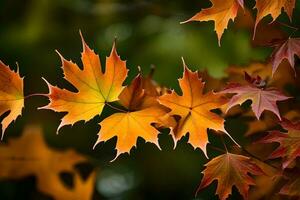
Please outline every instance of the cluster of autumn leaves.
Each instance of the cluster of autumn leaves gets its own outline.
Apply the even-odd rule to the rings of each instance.
[[[244,0],[229,0],[223,1],[215,0],[211,0],[212,4],[212,7],[202,10],[191,18],[186,21],[181,23],[185,23],[193,21],[215,21],[215,30],[217,34],[218,40],[220,45],[222,35],[223,35],[224,31],[227,27],[230,20],[234,20],[237,16],[239,11],[241,10],[245,13],[248,9],[244,7]],[[286,12],[290,20],[292,20],[293,11],[295,7],[296,0],[276,0],[272,1],[266,0],[256,0],[255,10],[257,8],[257,13],[254,26],[254,38],[255,36],[257,27],[260,21],[266,16],[271,15],[274,22],[278,18],[282,11],[282,8]]]
[[[288,180],[279,188],[279,193],[289,196],[299,197],[300,179],[296,161],[300,154],[300,122],[295,121],[299,115],[296,109],[298,105],[294,102],[281,114],[278,107],[277,102],[290,102],[292,98],[282,93],[286,84],[297,84],[294,54],[300,56],[300,39],[296,38],[281,39],[277,41],[269,64],[255,63],[245,68],[230,67],[227,71],[229,79],[214,79],[204,72],[194,72],[190,70],[183,60],[183,76],[179,81],[181,94],[159,85],[149,76],[143,76],[140,72],[131,82],[128,86],[123,86],[128,72],[125,61],[121,61],[114,42],[110,55],[106,59],[104,72],[101,64],[99,56],[89,47],[81,35],[83,47],[81,57],[83,68],[66,59],[59,53],[65,80],[72,84],[78,91],[71,91],[52,85],[45,80],[49,88],[49,94],[45,95],[49,98],[50,103],[42,108],[65,113],[58,128],[57,132],[64,126],[73,124],[79,121],[88,121],[101,114],[105,106],[117,111],[100,122],[100,129],[95,146],[99,143],[117,137],[116,147],[117,153],[116,158],[123,153],[128,153],[135,146],[139,137],[158,146],[158,135],[163,128],[168,128],[176,146],[177,142],[183,137],[188,135],[188,142],[195,148],[200,148],[207,158],[208,134],[208,129],[215,130],[218,136],[226,135],[239,147],[230,154],[225,146],[225,153],[213,158],[205,165],[204,176],[198,189],[199,190],[218,180],[217,193],[220,199],[227,199],[234,185],[240,193],[246,200],[249,196],[249,187],[258,183],[251,175],[255,175],[264,183],[274,184],[279,182],[272,181],[269,177],[280,177]],[[269,132],[256,143],[278,143],[279,147],[272,152],[268,159],[282,158],[277,167],[272,165],[249,152],[248,147],[241,147],[230,135],[225,129],[225,117],[232,116],[252,117],[247,135],[264,132],[280,124],[282,128]],[[0,115],[9,112],[2,121],[2,137],[7,126],[20,115],[24,106],[23,81],[18,72],[11,71],[4,63],[0,62]],[[214,20],[219,41],[230,19],[234,19],[239,9],[245,9],[243,0],[232,0],[222,1],[212,0],[213,6],[201,11],[188,21],[196,20],[201,21]],[[264,16],[271,14],[274,20],[278,17],[283,7],[291,19],[295,0],[281,0],[273,1],[257,0],[256,7],[258,12],[254,26],[254,30]],[[252,111],[246,111],[235,105],[241,105],[250,99]],[[232,83],[226,85],[227,80]],[[250,144],[249,149],[254,148]]]

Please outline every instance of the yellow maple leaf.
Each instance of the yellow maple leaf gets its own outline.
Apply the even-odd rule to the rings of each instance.
[[[8,115],[4,117],[4,118],[1,123],[2,127],[2,134],[1,138],[3,139],[4,133],[9,124],[15,120],[18,116],[22,114],[22,110],[24,106],[23,83],[23,78],[21,78],[18,71],[16,72],[10,70],[9,66],[7,66],[2,62],[0,60],[0,86],[1,84],[0,91],[0,115],[2,115],[7,112],[10,111]]]
[[[106,68],[104,74],[102,71],[99,56],[87,46],[81,34],[83,47],[83,51],[81,59],[83,64],[83,69],[81,69],[74,63],[65,59],[60,55],[62,62],[62,68],[64,72],[64,78],[74,86],[75,86],[78,92],[74,92],[59,88],[51,85],[47,82],[50,92],[48,96],[51,102],[46,106],[41,109],[50,109],[59,112],[68,112],[62,119],[57,131],[63,126],[73,124],[81,120],[88,121],[97,115],[100,115],[105,104],[109,102],[117,101],[119,95],[123,89],[122,85],[127,75],[126,63],[119,58],[114,42],[110,56],[106,60]]]

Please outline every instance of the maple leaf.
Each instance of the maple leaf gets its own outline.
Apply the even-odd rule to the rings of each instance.
[[[255,31],[259,22],[266,16],[270,14],[272,16],[273,20],[274,21],[281,13],[282,7],[284,10],[288,15],[291,21],[292,19],[293,10],[295,6],[295,0],[256,0],[256,3],[255,8],[258,10],[255,25]]]
[[[244,198],[246,200],[248,196],[248,192],[250,185],[255,185],[255,180],[248,174],[250,173],[253,175],[260,175],[264,174],[262,170],[248,157],[243,156],[229,153],[226,153],[215,158],[210,161],[205,165],[206,169],[202,172],[204,175],[198,188],[197,193],[203,188],[211,184],[214,180],[218,180],[218,184],[216,192],[220,199],[223,200],[227,199],[231,192],[233,186],[237,186],[236,187]]]
[[[86,158],[72,150],[59,151],[48,147],[43,138],[41,128],[38,126],[28,126],[20,138],[9,139],[7,144],[0,145],[0,179],[18,179],[30,176],[35,176],[37,180],[37,186],[38,190],[53,197],[57,200],[78,199],[87,200],[91,199],[93,192],[95,177],[95,173],[90,174],[87,180],[83,180],[79,173],[75,170],[74,165],[87,162]],[[61,172],[71,173],[74,177],[74,188],[69,188],[61,181],[60,174]]]
[[[276,43],[276,47],[273,52],[271,56],[272,70],[272,75],[274,75],[274,74],[278,68],[278,67],[284,59],[287,59],[288,61],[295,73],[296,74],[294,66],[295,62],[295,58],[294,57],[295,55],[300,56],[300,38],[289,38],[277,44]]]
[[[149,94],[143,87],[141,75],[138,75],[132,82],[130,85],[125,88],[119,96],[119,102],[127,111],[120,113],[116,113],[110,116],[103,120],[100,124],[101,128],[98,134],[98,139],[94,147],[99,143],[103,141],[106,141],[116,136],[118,137],[116,145],[117,154],[114,160],[122,153],[130,152],[131,148],[135,146],[138,138],[139,137],[143,138],[146,142],[150,142],[156,144],[159,148],[158,137],[159,132],[152,124],[158,123],[162,124],[169,121],[164,117],[167,115],[168,109],[158,103],[156,97],[147,95]]]
[[[60,55],[62,62],[62,68],[64,72],[64,78],[74,86],[75,86],[78,92],[74,92],[59,88],[51,85],[46,81],[48,85],[50,93],[48,95],[50,102],[47,106],[40,108],[43,109],[50,109],[59,112],[68,112],[62,119],[57,131],[58,132],[60,128],[66,125],[72,125],[76,122],[83,120],[88,121],[97,115],[100,115],[106,102],[112,102],[117,101],[119,95],[123,89],[122,85],[127,75],[126,63],[120,59],[116,51],[115,42],[113,45],[110,56],[106,60],[106,68],[104,74],[102,71],[99,56],[92,51],[85,42],[81,34],[83,49],[81,60],[83,64],[83,69],[81,69],[74,63],[65,59]]]
[[[260,143],[273,143],[275,142],[280,144],[278,148],[274,151],[273,151],[269,157],[269,159],[272,159],[281,157],[283,158],[283,162],[282,166],[283,168],[287,168],[297,157],[300,157],[300,122],[296,123],[293,123],[285,119],[281,123],[284,129],[288,130],[288,133],[283,133],[279,131],[272,131],[266,136],[258,141]]]
[[[290,98],[284,95],[279,91],[275,89],[271,88],[260,88],[266,84],[260,79],[260,77],[252,79],[248,81],[252,81],[252,83],[245,85],[235,84],[231,84],[224,90],[220,92],[221,94],[228,93],[233,93],[235,94],[228,103],[227,111],[231,108],[236,105],[240,105],[246,101],[251,99],[252,103],[251,107],[257,119],[259,119],[263,111],[266,110],[273,112],[280,120],[281,118],[276,102],[286,100]],[[252,77],[245,73],[246,77]]]
[[[220,108],[223,105],[227,103],[227,99],[221,94],[217,94],[213,92],[202,94],[204,87],[204,83],[200,78],[199,80],[198,72],[194,72],[190,71],[186,65],[183,60],[184,69],[183,78],[179,80],[179,84],[182,91],[182,96],[178,95],[174,90],[172,93],[163,95],[158,99],[161,104],[171,109],[170,115],[176,115],[181,117],[176,128],[173,131],[173,137],[176,143],[181,138],[189,132],[189,143],[195,148],[200,148],[204,153],[207,157],[206,146],[208,143],[207,128],[212,129],[217,131],[221,131],[227,134],[227,133],[224,127],[224,119],[219,116],[211,111],[211,110]]]
[[[1,84],[0,91],[0,113],[1,117],[4,113],[10,111],[8,115],[4,117],[1,123],[2,127],[2,132],[1,139],[3,139],[5,130],[12,122],[16,120],[18,116],[22,114],[22,110],[24,106],[23,83],[23,78],[21,78],[18,71],[16,72],[13,71],[1,61],[0,62],[0,86]]]
[[[243,8],[244,2],[243,0],[227,0],[226,2],[218,0],[211,0],[212,4],[213,4],[212,7],[205,9],[202,10],[198,13],[188,20],[181,23],[186,23],[192,21],[201,21],[199,22],[206,21],[211,21],[211,20],[215,22],[215,30],[217,34],[219,46],[220,46],[220,43],[222,35],[227,27],[230,20],[234,20],[237,15],[240,6],[241,7]]]

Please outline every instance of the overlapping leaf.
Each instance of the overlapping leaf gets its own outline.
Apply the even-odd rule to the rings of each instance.
[[[297,0],[256,0],[256,3],[255,8],[258,10],[255,25],[255,29],[257,25],[265,16],[270,15],[272,16],[273,20],[274,21],[281,13],[282,8],[283,8],[285,12],[286,12],[290,19],[291,20],[293,12],[293,10],[295,6],[295,1]]]
[[[172,123],[172,119],[168,119],[169,117],[167,114],[168,109],[167,109],[159,104],[156,99],[158,97],[149,95],[149,93],[153,94],[151,91],[147,92],[142,83],[142,79],[140,75],[139,75],[132,81],[131,85],[127,86],[119,96],[119,102],[127,111],[120,113],[116,113],[110,116],[103,120],[100,124],[101,128],[98,137],[99,135],[96,145],[102,141],[106,141],[116,136],[117,136],[117,142],[116,147],[117,153],[116,158],[123,153],[130,152],[131,148],[135,146],[137,142],[138,137],[143,138],[146,142],[150,142],[156,144],[159,148],[158,137],[159,131],[152,124],[157,124]],[[150,86],[148,84],[147,88]]]
[[[279,91],[275,89],[271,88],[266,88],[260,87],[264,85],[264,84],[260,77],[256,78],[251,77],[248,75],[253,83],[245,85],[235,84],[231,84],[224,90],[219,93],[223,93],[221,94],[227,93],[231,93],[235,94],[228,103],[227,112],[231,108],[236,105],[240,105],[248,100],[252,100],[252,109],[257,119],[259,119],[263,111],[267,110],[273,112],[280,120],[281,118],[276,102],[279,101],[283,101],[291,98],[284,95]]]
[[[273,74],[277,71],[278,67],[283,60],[286,59],[287,59],[293,70],[295,71],[294,64],[295,66],[295,55],[300,56],[300,38],[288,38],[288,39],[281,42],[277,44],[275,49],[271,56],[272,70],[272,74]]]
[[[2,127],[2,134],[1,138],[3,138],[5,130],[12,122],[16,120],[18,116],[22,114],[22,110],[24,106],[23,83],[23,78],[20,77],[19,72],[15,72],[11,70],[10,70],[9,66],[7,66],[2,62],[0,60],[0,86],[1,84],[0,91],[0,115],[2,115],[7,112],[9,111],[8,115],[4,117],[1,123]]]
[[[229,153],[226,153],[215,158],[210,161],[205,165],[206,169],[202,172],[204,176],[197,191],[198,192],[203,188],[204,188],[211,184],[214,180],[218,180],[218,184],[216,192],[220,199],[223,200],[227,199],[231,193],[233,185],[239,190],[244,199],[247,199],[249,187],[252,185],[255,185],[255,180],[248,174],[257,175],[262,175],[263,173],[261,169],[248,157],[243,156]]]
[[[75,86],[78,92],[73,92],[65,89],[61,89],[48,83],[50,93],[49,94],[50,103],[42,109],[50,109],[59,112],[67,112],[67,114],[63,117],[57,131],[65,125],[69,125],[82,120],[86,121],[90,120],[97,115],[100,115],[104,107],[105,103],[117,101],[119,95],[123,89],[122,85],[127,75],[126,63],[119,58],[114,44],[110,55],[106,60],[106,68],[104,74],[102,71],[99,56],[90,49],[82,37],[83,51],[81,59],[83,64],[83,69],[81,69],[74,63],[65,59],[61,56],[62,66],[64,73],[64,78],[74,86]]]
[[[282,166],[283,168],[287,168],[297,157],[300,157],[300,122],[296,123],[293,123],[287,120],[283,120],[285,121],[280,124],[287,130],[288,130],[288,133],[283,133],[279,131],[272,131],[265,137],[263,138],[258,142],[263,143],[277,143],[281,144],[279,146],[269,157],[271,159],[282,157],[283,158],[283,162]]]
[[[199,22],[206,21],[214,21],[215,23],[215,30],[217,34],[219,43],[220,46],[221,37],[227,27],[230,20],[234,20],[238,13],[239,8],[242,7],[243,9],[244,1],[245,0],[229,0],[225,1],[217,0],[211,0],[212,4],[213,4],[211,8],[204,9],[188,20],[182,23],[184,23],[192,21],[201,21]]]
[[[193,72],[189,70],[187,66],[183,62],[184,68],[183,78],[179,80],[179,84],[183,93],[182,96],[178,95],[174,90],[172,93],[163,95],[164,96],[159,97],[159,102],[163,105],[171,109],[170,115],[176,115],[181,117],[176,128],[173,130],[174,138],[175,142],[176,142],[185,135],[189,132],[189,143],[195,148],[200,148],[206,156],[206,146],[208,142],[207,129],[212,129],[217,131],[221,131],[226,133],[224,126],[224,119],[219,116],[211,111],[211,110],[219,108],[227,102],[227,99],[221,94],[216,94],[213,92],[203,94],[204,84],[201,79],[199,79],[197,72]]]

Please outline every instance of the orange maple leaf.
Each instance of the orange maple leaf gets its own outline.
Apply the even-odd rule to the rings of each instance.
[[[219,46],[220,46],[220,42],[222,35],[227,27],[230,20],[234,20],[238,13],[239,8],[242,7],[242,9],[244,4],[243,0],[229,0],[225,1],[217,0],[211,0],[213,6],[209,8],[205,9],[204,9],[198,13],[188,20],[181,23],[186,23],[192,21],[201,21],[199,22],[206,21],[211,21],[211,20],[215,21],[215,30],[217,34]]]
[[[258,23],[266,16],[270,14],[272,16],[273,20],[274,21],[281,13],[282,7],[290,19],[291,21],[292,19],[293,10],[295,6],[295,0],[256,0],[256,4],[255,7],[258,11],[255,24],[254,33],[255,33]]]
[[[119,58],[114,42],[110,56],[106,60],[106,68],[104,74],[102,71],[99,56],[96,54],[88,46],[81,35],[83,47],[83,51],[81,59],[83,64],[83,69],[81,69],[74,63],[65,59],[60,55],[62,62],[62,68],[64,72],[64,78],[74,86],[75,86],[78,92],[74,92],[59,88],[51,85],[46,81],[48,85],[50,93],[48,95],[50,102],[47,106],[40,108],[43,109],[50,109],[59,112],[68,112],[62,119],[57,131],[58,132],[60,128],[66,125],[72,125],[76,122],[83,120],[88,121],[97,115],[100,115],[106,102],[112,102],[117,101],[119,95],[123,89],[122,85],[127,75],[126,63]]]
[[[203,188],[211,184],[214,180],[218,180],[218,185],[216,193],[221,200],[227,199],[231,192],[233,186],[237,186],[236,187],[244,198],[246,200],[248,196],[248,192],[250,185],[255,185],[255,180],[248,174],[250,173],[254,175],[261,175],[265,173],[249,158],[244,156],[228,153],[226,153],[215,158],[210,161],[205,165],[206,169],[202,172],[204,176],[197,190],[197,193]]]
[[[172,93],[163,95],[164,96],[159,97],[159,102],[163,105],[171,109],[170,115],[176,115],[181,117],[176,128],[173,131],[173,137],[176,142],[189,132],[189,143],[195,148],[200,148],[204,153],[207,157],[206,146],[208,143],[207,128],[212,129],[217,131],[221,131],[227,133],[224,127],[224,119],[220,117],[220,116],[210,111],[218,108],[227,103],[227,99],[221,94],[217,94],[213,92],[203,94],[204,84],[200,78],[199,80],[198,72],[194,72],[190,71],[186,65],[183,60],[184,69],[183,78],[179,80],[180,87],[182,91],[182,96],[179,96],[176,92],[172,91]]]
[[[0,91],[0,115],[2,115],[7,112],[10,111],[8,115],[4,117],[4,118],[1,123],[2,127],[2,134],[1,139],[3,139],[4,133],[9,124],[17,119],[18,116],[22,114],[22,110],[24,106],[23,83],[23,78],[21,78],[18,71],[16,72],[10,70],[9,66],[7,66],[2,62],[0,60],[0,86],[1,84]]]
[[[167,121],[169,121],[164,118],[167,116],[168,109],[161,105],[157,101],[157,97],[153,96],[149,96],[149,94],[143,86],[142,81],[141,75],[138,75],[132,82],[130,85],[125,88],[119,96],[119,102],[127,111],[120,113],[116,113],[110,116],[103,120],[100,124],[101,128],[98,134],[98,139],[95,146],[102,141],[106,141],[116,136],[118,137],[116,145],[117,154],[114,160],[122,153],[130,152],[131,148],[135,146],[138,138],[139,137],[143,138],[146,142],[150,142],[156,144],[159,148],[158,137],[159,131],[151,124],[163,124]]]

